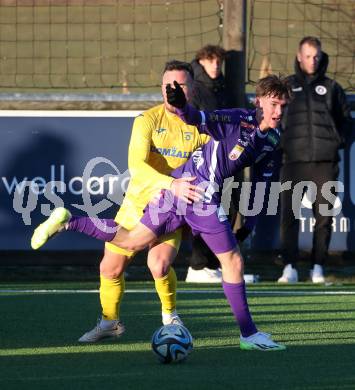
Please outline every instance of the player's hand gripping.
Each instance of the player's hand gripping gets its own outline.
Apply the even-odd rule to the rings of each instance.
[[[203,189],[190,183],[196,179],[196,177],[182,177],[184,178],[174,179],[171,185],[171,190],[174,195],[175,196],[190,204],[199,201],[203,199]]]
[[[166,85],[166,95],[168,103],[173,106],[180,109],[184,108],[186,104],[186,98],[184,93],[181,87],[178,82],[174,80],[174,88],[169,84]]]

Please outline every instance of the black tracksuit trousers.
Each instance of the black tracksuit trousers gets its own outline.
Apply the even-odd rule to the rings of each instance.
[[[317,193],[316,198],[312,206],[313,212],[316,222],[314,229],[313,238],[312,256],[311,259],[313,264],[318,264],[323,265],[327,258],[328,254],[328,249],[331,236],[332,220],[332,216],[321,216],[319,206],[321,204],[327,204],[330,210],[332,207],[327,200],[323,198],[321,191],[323,184],[329,181],[336,181],[339,170],[337,162],[297,162],[285,164],[281,170],[281,182],[284,183],[288,181],[292,181],[291,190],[281,192],[281,242],[284,264],[291,264],[294,266],[299,256],[298,242],[299,228],[299,219],[295,218],[294,211],[292,207],[292,195],[294,186],[301,181],[311,181],[315,183],[317,188]],[[296,217],[298,217],[299,209],[296,210]],[[307,188],[306,186],[303,193],[304,194]],[[335,193],[333,188],[332,193]]]

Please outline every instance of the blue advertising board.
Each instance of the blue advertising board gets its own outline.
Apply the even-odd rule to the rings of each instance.
[[[34,227],[46,217],[54,206],[64,205],[77,214],[99,215],[101,217],[114,217],[121,202],[129,179],[127,168],[127,151],[133,120],[139,111],[0,111],[0,130],[2,134],[0,146],[0,250],[30,250],[30,238]],[[339,179],[344,185],[344,192],[339,194],[338,204],[342,206],[339,214],[334,219],[330,250],[355,250],[355,135],[353,135],[341,154]],[[279,249],[279,215],[260,218],[254,236],[248,241],[253,249]],[[98,249],[103,247],[102,243],[75,233],[67,233],[52,240],[45,246],[45,250],[67,250]],[[300,248],[305,249],[311,248],[314,223],[310,204],[305,196],[300,221]]]
[[[33,228],[45,218],[53,204],[59,205],[60,201],[73,211],[82,214],[86,209],[98,205],[101,210],[100,216],[114,217],[117,210],[117,206],[121,201],[128,177],[127,166],[127,150],[133,121],[139,112],[91,111],[84,112],[58,111],[54,112],[48,111],[0,111],[1,142],[0,147],[0,250],[30,249],[30,239]],[[53,240],[46,245],[45,250],[89,249],[100,249],[103,244],[78,234],[69,233]],[[90,179],[83,180],[84,169],[91,163]],[[53,182],[58,183],[55,189]],[[52,188],[48,191],[49,182]]]

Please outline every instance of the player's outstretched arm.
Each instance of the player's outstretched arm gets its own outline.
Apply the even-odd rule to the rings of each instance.
[[[217,140],[221,140],[230,134],[233,130],[236,124],[240,123],[240,118],[237,110],[232,111],[228,110],[218,110],[210,112],[206,111],[199,111],[187,103],[185,95],[180,85],[174,80],[174,89],[169,83],[166,87],[166,94],[168,103],[176,108],[175,113],[186,123],[190,125],[196,126],[200,133],[207,134]]]

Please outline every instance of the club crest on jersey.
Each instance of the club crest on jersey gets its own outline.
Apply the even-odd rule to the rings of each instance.
[[[327,92],[327,88],[325,86],[321,85],[317,85],[315,88],[315,92],[319,95],[325,95]]]
[[[229,159],[233,161],[237,160],[243,152],[244,151],[244,147],[241,147],[243,146],[237,144],[237,145],[234,146],[232,150],[229,154]]]

